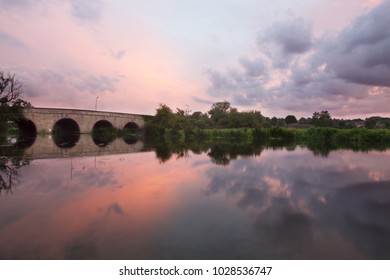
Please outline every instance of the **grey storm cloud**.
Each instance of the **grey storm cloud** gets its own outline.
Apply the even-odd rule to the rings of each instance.
[[[90,93],[107,92],[112,92],[115,90],[116,86],[117,78],[114,78],[103,75],[86,75],[79,80],[75,80],[75,88],[80,90],[81,91],[85,91]]]
[[[268,64],[263,58],[256,58],[250,59],[246,57],[242,57],[239,61],[241,68],[231,68],[225,73],[213,70],[205,71],[211,83],[211,85],[208,90],[209,94],[215,97],[233,100],[234,103],[242,105],[249,105],[254,102],[258,102],[267,98],[265,95],[264,84],[269,80],[269,69]]]
[[[208,91],[212,96],[221,99],[228,99],[232,101],[236,104],[243,105],[250,105],[254,103],[263,102],[271,96],[269,94],[268,96],[264,95],[265,91],[263,88],[262,82],[260,82],[252,77],[247,77],[243,75],[239,72],[233,70],[226,74],[222,74],[218,72],[212,71],[208,73],[209,78],[212,84]]]
[[[8,33],[4,31],[0,30],[0,40],[1,44],[0,45],[0,49],[3,47],[13,47],[26,49],[27,47],[25,44],[13,36]],[[3,50],[6,51],[6,50],[7,49]]]
[[[225,71],[208,70],[207,74],[211,84],[208,90],[210,96],[227,99],[235,105],[258,105],[270,109],[281,109],[299,112],[303,112],[315,110],[329,110],[340,115],[355,113],[374,114],[382,112],[388,112],[388,105],[390,101],[390,31],[390,1],[386,0],[371,10],[354,19],[351,23],[337,34],[329,35],[330,33],[317,37],[313,35],[311,24],[300,18],[274,23],[259,34],[257,39],[258,53],[257,58],[248,58],[244,56],[237,61],[237,65]],[[269,87],[272,77],[281,77],[279,84]]]
[[[101,20],[102,16],[102,8],[103,6],[101,1],[89,1],[77,0],[73,0],[71,3],[71,15],[76,19],[81,21],[82,22],[96,22]]]
[[[2,8],[13,7],[24,7],[28,6],[34,2],[35,1],[29,0],[0,0],[0,5]]]
[[[288,19],[290,20],[275,23],[266,29],[264,33],[260,34],[257,39],[257,43],[260,50],[269,56],[272,59],[274,67],[281,68],[287,67],[290,63],[294,56],[305,53],[313,47],[314,42],[312,29],[310,24],[301,18]]]
[[[73,101],[77,104],[80,100],[80,93],[84,93],[90,95],[95,95],[101,93],[114,93],[120,78],[116,76],[98,75],[77,71],[70,69],[46,68],[44,69],[40,69],[33,73],[29,72],[28,70],[16,69],[15,72],[19,79],[19,80],[23,81],[24,95],[27,97],[45,96],[46,99],[55,102]]]
[[[118,50],[120,51],[116,51],[112,52],[112,55],[115,59],[120,60],[125,57],[125,56],[127,52],[127,50]]]
[[[267,29],[265,35],[260,37],[259,40],[260,42],[263,37],[267,41],[271,41],[279,45],[282,49],[285,54],[298,54],[303,53],[309,50],[313,43],[311,27],[309,23],[305,22],[301,17],[297,19],[292,19],[284,22],[280,22],[276,23]]]
[[[228,80],[230,79],[223,74],[222,74],[217,71],[212,70],[208,70],[205,74],[207,75],[211,83],[211,89],[216,90],[225,89],[223,88],[228,88],[231,86]]]
[[[322,48],[318,55],[318,61],[326,63],[326,71],[333,73],[337,77],[349,82],[365,85],[376,86],[390,87],[390,17],[388,16],[390,12],[390,1],[386,1],[381,4],[366,14],[359,17],[348,27],[344,30],[335,38],[326,43],[325,47]]]
[[[67,1],[70,5],[70,13],[73,18],[81,22],[96,22],[100,21],[102,17],[103,7],[103,2],[100,0],[89,1],[77,0],[69,0]],[[43,5],[44,7],[47,3],[42,1],[38,2],[39,1],[27,0],[0,0],[0,8],[1,6],[0,14],[2,10],[14,8],[15,9],[24,9],[29,8],[32,6]],[[54,4],[59,5],[57,4],[66,1],[59,1],[49,1]]]
[[[258,58],[252,60],[246,57],[242,57],[239,61],[242,66],[245,70],[246,75],[252,77],[259,77],[261,76],[268,75],[268,67],[267,63],[264,59]]]

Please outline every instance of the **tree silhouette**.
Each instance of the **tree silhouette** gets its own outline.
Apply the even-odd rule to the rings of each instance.
[[[0,133],[5,129],[7,121],[23,118],[22,117],[20,108],[24,107],[29,107],[32,105],[21,98],[23,93],[22,84],[16,79],[15,75],[7,74],[0,70]]]

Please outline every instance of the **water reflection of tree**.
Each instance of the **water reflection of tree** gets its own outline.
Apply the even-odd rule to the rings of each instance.
[[[162,145],[157,146],[155,150],[156,156],[159,160],[160,163],[164,163],[168,161],[169,161],[172,156],[172,149],[167,145],[162,144]]]
[[[164,142],[157,145],[154,145],[153,147],[155,151],[157,159],[158,159],[161,164],[166,162],[170,160],[174,155],[176,159],[182,158],[186,158],[189,157],[189,149],[186,145],[178,143],[170,143]]]
[[[319,139],[311,138],[307,139],[300,144],[302,144],[312,151],[315,156],[328,157],[331,152],[339,150],[351,150],[357,152],[383,151],[389,150],[390,146],[390,142],[386,141],[386,139],[378,137],[377,139],[371,139],[367,135],[365,139],[362,135],[360,139],[357,135],[354,139],[354,137],[350,136],[342,138],[340,135],[338,139],[333,139],[329,137],[324,139]]]
[[[24,158],[22,156],[23,151],[14,147],[5,147],[8,149],[1,149],[0,154],[0,195],[3,191],[7,192],[11,192],[16,186],[20,184],[20,169],[25,166],[29,165],[31,161],[30,159]]]
[[[217,142],[203,142],[185,143],[177,142],[179,143],[164,142],[157,145],[146,146],[146,149],[153,149],[160,163],[164,163],[168,161],[173,157],[177,158],[185,158],[190,156],[189,152],[196,154],[207,153],[213,163],[219,165],[228,165],[230,161],[235,159],[239,156],[259,156],[263,149],[259,146],[243,142],[230,143],[224,142]]]
[[[230,157],[228,153],[227,146],[223,147],[216,145],[212,147],[209,153],[207,154],[211,159],[212,163],[219,165],[229,165],[230,161]]]

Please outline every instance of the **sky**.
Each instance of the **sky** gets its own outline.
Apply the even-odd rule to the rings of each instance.
[[[309,117],[316,111],[327,110],[334,117],[349,118],[379,115],[390,116],[390,0],[275,0],[271,1],[253,0],[160,0],[99,0],[93,1],[71,0],[0,0],[0,70],[14,74],[23,85],[24,98],[36,107],[93,109],[141,114],[154,114],[160,103],[166,104],[174,110],[178,108],[206,112],[214,102],[227,101],[240,110],[259,110],[266,116],[284,117],[290,114],[300,117]]]

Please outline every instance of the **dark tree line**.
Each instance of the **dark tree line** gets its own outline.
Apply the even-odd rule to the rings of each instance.
[[[294,127],[299,127],[299,125],[303,125],[307,128],[310,126],[316,127],[333,128],[343,129],[354,128],[359,128],[364,127],[369,129],[380,128],[390,128],[390,118],[386,118],[378,116],[371,117],[364,119],[341,119],[333,118],[328,111],[322,111],[320,112],[314,112],[312,117],[306,118],[301,117],[298,121],[294,115],[289,115],[285,118],[279,118],[273,117],[272,119],[266,118],[266,121],[273,127],[286,127],[292,125],[298,125]]]
[[[171,108],[164,104],[160,104],[153,119],[149,122],[154,125],[178,130],[193,129],[222,128],[249,128],[260,127],[264,124],[265,119],[259,111],[248,111],[240,112],[235,108],[231,107],[230,103],[226,101],[214,103],[211,108],[207,113],[204,113],[197,111],[193,113],[188,109],[179,109],[178,107],[174,113]]]
[[[160,104],[156,111],[155,116],[151,118],[147,124],[145,129],[147,138],[154,138],[156,136],[164,134],[165,129],[169,129],[178,135],[180,130],[184,130],[186,136],[192,135],[195,130],[210,129],[233,128],[283,128],[287,127],[304,128],[316,127],[323,128],[338,128],[342,129],[347,128],[363,127],[370,128],[386,128],[390,127],[390,119],[378,117],[372,117],[365,120],[342,120],[333,118],[328,111],[314,112],[312,117],[298,119],[293,115],[289,115],[284,118],[278,118],[274,117],[270,118],[263,116],[260,111],[253,110],[240,112],[227,101],[213,103],[210,110],[205,113],[199,111],[193,112],[188,108],[184,109],[177,108],[175,113],[170,107],[165,104]],[[151,135],[147,134],[152,131]]]

